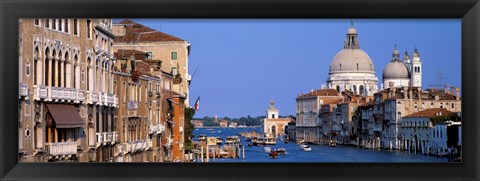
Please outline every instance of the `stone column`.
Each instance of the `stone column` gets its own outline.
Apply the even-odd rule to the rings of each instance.
[[[55,64],[53,66],[55,67],[55,71],[53,75],[55,77],[55,81],[53,82],[52,86],[58,87],[59,86],[58,83],[58,79],[61,77],[56,77],[56,76],[58,75],[58,70],[59,72],[58,68],[59,60],[54,60]]]
[[[52,76],[52,62],[54,59],[50,57],[48,59],[48,69],[47,76]],[[48,86],[52,86],[52,77],[49,77],[48,80],[48,82],[46,83]]]
[[[59,87],[66,87],[66,85],[64,85],[65,77],[66,76],[63,76],[65,72],[65,66],[64,66],[66,62],[64,61],[66,60],[63,60],[59,62],[60,66],[60,76],[59,80],[60,78],[60,83]]]

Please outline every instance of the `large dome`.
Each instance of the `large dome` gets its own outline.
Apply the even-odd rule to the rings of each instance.
[[[399,61],[391,61],[391,62],[387,64],[384,70],[382,75],[383,79],[394,78],[409,78],[409,73],[405,64]]]
[[[372,62],[370,58],[367,53],[360,49],[343,49],[335,55],[330,66],[330,72],[335,72],[339,71],[344,72],[374,72],[374,67]]]

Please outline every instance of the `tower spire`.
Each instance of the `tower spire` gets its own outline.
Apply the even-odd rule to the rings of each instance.
[[[357,31],[354,27],[353,25],[353,21],[351,21],[351,25],[348,29],[344,45],[344,49],[360,49],[360,48]]]
[[[393,56],[392,61],[399,61],[400,59],[400,55],[398,50],[397,47],[396,43],[395,42],[394,49],[392,56],[392,58]]]

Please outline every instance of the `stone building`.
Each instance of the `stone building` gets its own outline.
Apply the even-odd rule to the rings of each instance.
[[[450,89],[452,90],[446,88],[442,90],[436,89],[428,89],[424,91],[419,87],[394,87],[393,83],[390,83],[390,88],[382,90],[375,94],[377,99],[381,99],[383,107],[379,113],[383,123],[383,127],[381,139],[382,141],[381,145],[383,148],[396,149],[402,148],[404,143],[401,142],[401,135],[399,134],[400,124],[402,117],[427,109],[436,108],[444,108],[452,112],[461,112],[460,88]],[[454,89],[456,93],[453,92]]]
[[[113,32],[115,35],[115,44],[113,45],[114,51],[121,49],[126,49],[142,51],[148,54],[148,59],[160,60],[161,68],[162,71],[170,73],[181,78],[179,94],[186,96],[185,104],[189,107],[189,84],[191,77],[188,72],[189,69],[188,64],[191,45],[188,41],[179,38],[156,30],[130,20],[124,20],[117,23],[113,24]]]
[[[146,57],[144,52],[132,50],[120,50],[114,53],[116,60],[114,81],[118,95],[121,95],[120,99],[116,124],[116,129],[119,133],[119,140],[121,143],[117,149],[115,162],[156,162],[163,161],[162,144],[161,142],[166,123],[160,119],[161,115],[161,91],[160,87],[161,81],[160,77],[153,75],[150,65],[145,61]]]
[[[118,97],[114,92],[112,68],[113,62],[113,45],[112,23],[110,19],[20,19],[19,25],[19,161],[34,162],[61,161],[101,162],[106,161],[112,161],[117,134],[113,128],[118,105]]]
[[[325,104],[329,104],[333,101],[340,100],[344,98],[334,89],[319,89],[306,94],[299,94],[296,99],[296,140],[299,141],[317,142],[324,136],[320,133],[322,129],[321,125],[323,121],[319,120],[323,117],[320,116],[321,106]]]
[[[266,111],[266,117],[263,121],[264,125],[264,134],[268,137],[281,137],[285,136],[285,132],[287,132],[288,127],[288,123],[292,121],[292,119],[290,118],[279,118],[279,110],[275,108],[273,98],[270,102],[269,110],[268,108]]]
[[[452,134],[447,137],[447,127],[455,122],[460,123],[460,120],[452,120],[451,118],[458,116],[456,113],[449,111],[445,108],[429,108],[403,117],[401,123],[401,128],[400,132],[403,144],[401,149],[410,151],[417,152],[424,154],[430,154],[439,155],[443,153],[449,153],[446,151],[451,145],[457,146],[458,138],[458,129],[453,129],[454,133],[452,136]],[[449,117],[447,121],[439,123],[432,122],[431,118],[435,117],[437,116],[444,116]],[[450,139],[455,139],[453,144],[447,146],[447,140]]]
[[[184,134],[184,129],[185,101],[186,97],[175,92],[174,93],[173,99],[174,103],[174,116],[173,120],[174,122],[173,143],[174,141],[173,148],[173,154],[174,160],[172,161],[178,162],[182,162],[185,160],[184,149],[184,141],[185,143]]]
[[[372,96],[377,90],[378,79],[375,75],[374,66],[369,56],[360,47],[357,30],[354,28],[353,23],[348,30],[346,36],[343,49],[335,55],[330,65],[329,76],[327,79],[327,88],[337,90],[337,92],[343,92],[345,89],[353,92],[356,94]]]

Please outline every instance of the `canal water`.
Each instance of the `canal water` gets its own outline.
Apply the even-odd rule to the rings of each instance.
[[[430,156],[409,154],[405,151],[391,150],[372,150],[349,146],[338,145],[334,147],[315,145],[309,145],[313,149],[308,152],[300,148],[299,145],[292,141],[288,143],[277,139],[277,145],[266,145],[272,149],[279,148],[285,148],[287,153],[285,154],[281,154],[275,158],[270,158],[267,151],[266,153],[263,146],[245,146],[245,158],[230,158],[210,159],[210,162],[448,162],[448,158],[438,158],[434,156]],[[193,134],[197,136],[201,134],[211,137],[220,137],[225,141],[226,136],[234,136],[241,132],[249,132],[253,130],[259,133],[264,132],[260,126],[255,128],[211,128],[207,130],[207,128],[195,128]],[[241,138],[242,145],[246,145],[252,142],[246,142]]]

